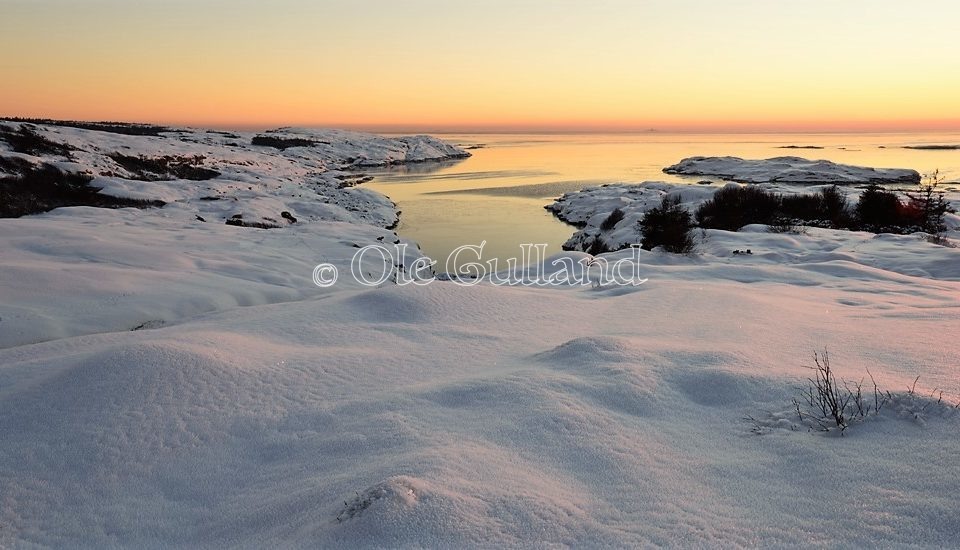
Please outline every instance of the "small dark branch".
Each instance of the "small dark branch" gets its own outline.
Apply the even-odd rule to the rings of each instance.
[[[913,386],[908,387],[907,392],[910,396],[915,395],[916,391],[916,385],[918,381],[920,376],[918,375],[914,381],[912,385]]]
[[[871,372],[867,369],[866,369],[869,376],[873,385],[874,397],[874,412],[875,414],[879,413],[884,404],[886,403],[889,396],[889,392],[885,395],[880,391],[876,382]]]
[[[938,404],[942,403],[943,397],[943,391],[939,391],[939,393],[937,401]],[[931,395],[931,398],[935,395],[937,394],[938,390],[939,389],[934,389]]]

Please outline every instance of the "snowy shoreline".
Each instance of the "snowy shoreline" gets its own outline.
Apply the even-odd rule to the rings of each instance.
[[[127,136],[74,128],[37,126],[37,133],[71,147],[71,158],[13,153],[0,142],[0,155],[97,173],[92,183],[108,194],[165,201],[154,209],[69,207],[0,223],[0,547],[238,547],[825,546],[951,546],[960,530],[960,409],[960,351],[949,344],[960,331],[960,249],[934,245],[916,236],[811,228],[804,234],[773,234],[759,224],[732,231],[706,230],[693,256],[627,249],[603,257],[634,262],[646,284],[533,288],[480,284],[385,285],[372,289],[348,282],[320,290],[309,278],[314,265],[328,261],[346,273],[358,247],[401,241],[390,229],[396,208],[381,195],[344,184],[345,168],[362,163],[440,158],[463,152],[429,137],[403,141],[346,132],[291,130],[269,134],[282,149],[248,145],[255,136],[188,131],[161,136]],[[887,407],[844,430],[821,431],[793,413],[814,352],[827,348],[843,381],[871,376],[892,394]],[[591,187],[558,199],[555,211],[586,231],[597,230],[615,207],[627,213],[607,236],[635,240],[635,222],[666,193],[692,205],[711,195],[717,187],[648,183]],[[129,157],[205,157],[192,168],[217,171],[216,178],[192,180],[127,170],[109,155],[123,151]],[[230,225],[229,220],[277,225],[276,230]],[[948,237],[958,238],[955,216]]]
[[[393,230],[400,216],[395,204],[383,195],[353,184],[359,167],[462,158],[469,153],[428,136],[389,138],[346,131],[285,129],[256,134],[170,128],[155,135],[130,135],[65,126],[26,124],[27,128],[66,154],[19,154],[0,138],[0,156],[34,164],[49,163],[67,172],[92,174],[91,185],[106,195],[132,199],[164,201],[163,208],[108,209],[77,206],[21,218],[0,219],[0,251],[5,268],[0,275],[0,348],[71,336],[167,324],[226,308],[302,299],[320,292],[308,275],[320,260],[347,266],[354,250],[360,246],[401,241]],[[150,172],[173,164],[188,158],[191,171],[204,170],[202,180],[184,179],[177,174]],[[313,143],[305,147],[252,146],[251,142],[260,135],[281,143]],[[0,128],[17,129],[25,123],[0,121]],[[179,159],[165,163],[133,162],[138,159]],[[411,242],[411,260],[418,248]],[[46,299],[55,288],[57,299]]]

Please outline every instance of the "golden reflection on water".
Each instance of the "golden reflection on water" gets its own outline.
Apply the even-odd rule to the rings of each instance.
[[[912,168],[924,174],[938,168],[948,181],[960,181],[960,150],[905,150],[904,145],[960,144],[960,134],[664,134],[651,132],[640,134],[524,135],[516,134],[436,135],[460,146],[483,146],[469,151],[474,155],[462,161],[416,164],[371,172],[377,178],[365,185],[392,198],[402,212],[398,233],[419,243],[425,254],[440,262],[439,272],[450,252],[460,245],[486,243],[482,260],[519,257],[521,243],[547,243],[549,254],[561,251],[561,245],[575,229],[560,222],[542,208],[560,195],[591,185],[613,182],[667,181],[693,183],[706,178],[686,178],[662,174],[662,168],[690,156],[739,156],[745,158],[769,158],[777,156],[798,156],[873,167]],[[818,148],[784,148],[790,146]]]

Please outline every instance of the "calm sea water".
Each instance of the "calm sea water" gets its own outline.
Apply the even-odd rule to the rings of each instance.
[[[557,220],[542,207],[564,193],[592,185],[614,182],[664,181],[694,183],[704,179],[665,175],[661,169],[689,156],[733,155],[748,158],[766,158],[791,155],[873,167],[912,168],[924,174],[937,169],[951,181],[960,181],[960,150],[919,150],[903,148],[909,145],[960,145],[960,134],[666,134],[653,132],[640,134],[537,135],[437,134],[441,138],[462,146],[482,146],[471,150],[472,158],[448,163],[426,163],[372,172],[376,179],[365,185],[392,198],[402,212],[398,233],[421,244],[424,254],[439,261],[442,272],[445,259],[457,246],[486,242],[482,259],[519,257],[521,243],[547,243],[549,253],[558,252],[575,229]],[[819,147],[815,149],[792,149],[787,146]]]

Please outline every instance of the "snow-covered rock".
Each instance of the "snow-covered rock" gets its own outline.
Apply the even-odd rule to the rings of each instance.
[[[709,157],[697,156],[684,159],[674,165],[664,168],[665,173],[678,175],[707,176],[744,183],[830,184],[851,185],[876,183],[881,184],[916,184],[920,182],[921,176],[917,171],[908,169],[893,169],[862,167],[835,163],[827,160],[810,160],[798,157],[787,156],[761,160],[749,160],[736,157]]]
[[[173,129],[155,136],[135,136],[55,125],[27,124],[31,131],[50,141],[70,148],[69,158],[53,155],[32,156],[10,152],[11,147],[0,138],[0,155],[24,158],[35,163],[50,162],[68,171],[89,173],[95,177],[91,184],[109,195],[139,199],[162,200],[170,204],[162,210],[165,215],[173,209],[220,224],[239,214],[244,222],[271,225],[286,225],[280,217],[285,210],[300,223],[325,220],[364,223],[388,227],[398,222],[395,206],[383,195],[352,185],[364,176],[357,168],[403,163],[462,158],[470,154],[431,136],[418,136],[393,138],[340,130],[281,129],[263,133],[237,133],[187,129]],[[124,158],[135,161],[141,157],[152,160],[166,157],[220,174],[216,177],[196,181],[177,178],[172,174],[139,173],[123,162]],[[276,147],[251,144],[258,135],[280,141],[295,140],[311,145]],[[0,121],[0,127],[17,130],[24,123]]]
[[[681,185],[662,182],[645,182],[639,184],[617,183],[591,187],[575,192],[567,193],[545,207],[561,220],[579,228],[563,246],[565,250],[588,251],[596,239],[602,239],[606,249],[613,250],[621,249],[640,242],[641,235],[637,225],[647,211],[659,205],[664,195],[680,196],[680,202],[690,208],[711,197],[717,188],[712,186]],[[615,209],[620,209],[624,214],[623,218],[611,228],[605,230],[600,227]]]
[[[309,156],[317,156],[340,167],[348,166],[371,167],[418,162],[465,158],[471,156],[468,152],[434,137],[425,135],[387,137],[371,134],[334,129],[321,130],[294,128],[283,128],[266,132],[261,135],[281,139],[301,139],[314,143],[308,146],[285,149],[295,156],[300,156],[305,153]]]

